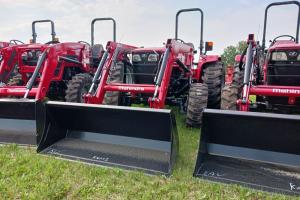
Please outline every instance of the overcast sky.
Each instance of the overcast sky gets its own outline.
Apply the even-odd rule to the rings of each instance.
[[[235,45],[238,41],[246,39],[249,33],[254,33],[259,41],[262,37],[264,8],[273,1],[269,0],[232,0],[228,1],[220,0],[211,0],[207,1],[203,0],[55,0],[0,0],[1,9],[0,16],[0,40],[19,39],[27,43],[31,37],[31,22],[34,20],[47,19],[51,19],[55,22],[57,35],[61,42],[84,40],[90,42],[90,23],[93,18],[100,17],[113,17],[117,22],[117,41],[137,46],[162,46],[165,41],[169,38],[174,38],[175,22],[175,14],[179,9],[196,7],[201,8],[204,12],[204,41],[214,41],[214,50],[212,54],[221,54],[226,46],[231,45]],[[268,29],[268,40],[282,34],[290,34],[295,35],[297,10],[295,6],[283,6],[279,8],[274,8],[270,10]],[[192,42],[198,47],[199,46],[200,22],[200,17],[198,13],[186,13],[181,16],[179,26],[179,37],[185,41]],[[107,41],[112,39],[112,25],[108,22],[96,24],[95,35],[96,43],[106,44]],[[46,42],[50,40],[50,26],[44,25],[38,25],[37,30],[39,42]]]

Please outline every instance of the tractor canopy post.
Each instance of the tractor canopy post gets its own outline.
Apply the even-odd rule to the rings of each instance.
[[[95,45],[94,44],[94,26],[96,21],[112,21],[113,23],[113,41],[116,42],[116,22],[113,18],[109,17],[107,18],[96,18],[92,20],[91,25],[91,46]]]
[[[52,41],[55,41],[55,35],[56,37],[54,22],[51,20],[35,20],[37,21],[33,21],[32,24],[32,35],[33,39],[32,42],[35,43],[36,43],[37,34],[36,32],[35,25],[38,23],[45,23],[49,22],[51,25],[51,31]]]
[[[289,5],[293,4],[297,6],[298,6],[298,15],[297,19],[296,36],[296,43],[300,42],[299,41],[299,33],[300,17],[300,3],[297,1],[288,1],[284,2],[278,2],[272,3],[267,6],[265,10],[264,24],[263,33],[262,45],[263,51],[265,48],[266,32],[267,21],[268,13],[269,8],[271,7],[285,5]]]
[[[201,16],[200,34],[200,55],[204,54],[203,53],[203,20],[204,16],[203,11],[199,8],[191,8],[189,9],[183,9],[179,10],[176,14],[175,29],[175,37],[176,41],[178,38],[178,27],[179,15],[184,12],[200,12]]]

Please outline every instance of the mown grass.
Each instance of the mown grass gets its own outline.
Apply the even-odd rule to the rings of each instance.
[[[199,129],[194,129],[186,128],[184,124],[184,117],[177,114],[177,125],[179,133],[180,145],[180,151],[173,175],[169,178],[162,176],[153,176],[145,175],[140,172],[131,172],[118,169],[105,168],[57,159],[36,154],[34,149],[30,148],[21,148],[14,145],[0,147],[0,199],[154,199],[216,199],[291,199],[295,197],[271,194],[249,189],[235,185],[228,185],[209,182],[192,177],[198,145],[199,135]]]

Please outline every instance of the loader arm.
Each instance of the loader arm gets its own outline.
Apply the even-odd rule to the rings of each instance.
[[[97,104],[102,104],[106,90],[105,89],[106,84],[109,74],[110,70],[120,58],[124,54],[129,52],[136,48],[136,47],[123,44],[110,41],[111,42],[108,42],[106,47],[107,51],[102,58],[97,69],[93,82],[93,83],[90,89],[90,93],[85,95],[84,94],[85,101],[86,103]],[[99,83],[96,91],[94,95],[91,92],[97,80],[99,80]]]
[[[42,75],[41,75],[39,84],[35,98],[37,100],[43,100],[47,94],[48,90],[49,90],[50,84],[54,79],[56,75],[54,74],[58,67],[60,72],[58,76],[62,77],[62,74],[65,68],[70,62],[72,65],[79,66],[83,67],[87,65],[84,62],[84,58],[86,49],[86,45],[85,44],[73,43],[61,43],[49,47],[47,51],[46,50],[47,58],[46,60],[45,58],[44,65],[42,71]],[[76,60],[63,56],[69,53],[68,51],[74,51],[74,56],[78,56],[79,60]],[[62,78],[57,79],[62,81]]]
[[[46,50],[45,53],[47,56],[47,58],[48,59],[44,60],[44,67],[41,78],[40,79],[40,84],[39,84],[35,98],[37,100],[43,100],[46,95],[51,82],[52,77],[54,76],[54,72],[57,66],[58,62],[57,56],[58,57],[55,47],[54,47]],[[29,89],[30,91],[30,88],[26,88]]]
[[[254,60],[255,58],[255,52],[256,44],[254,40],[254,36],[253,34],[249,34],[248,40],[248,44],[245,57],[244,72],[243,86],[242,90],[241,99],[238,100],[237,103],[239,107],[239,110],[244,111],[249,111],[249,106],[250,102],[249,97],[249,91],[251,87],[252,83],[252,76],[255,64]],[[243,60],[239,61],[242,62],[243,62]]]
[[[0,66],[0,81],[5,83],[6,82],[7,82],[9,78],[11,73],[18,62],[18,55],[17,51],[15,47],[9,47],[1,51],[2,59],[1,57]]]
[[[166,98],[173,69],[174,65],[179,54],[193,54],[193,48],[181,42],[179,42],[175,40],[169,39],[166,44],[166,49],[157,79],[155,85],[155,91],[153,97],[148,99],[151,108],[164,108],[165,104],[165,100]]]

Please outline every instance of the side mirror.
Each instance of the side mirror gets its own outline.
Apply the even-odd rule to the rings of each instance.
[[[210,51],[214,50],[213,49],[213,42],[205,42],[205,52]]]
[[[193,53],[196,54],[197,54],[197,50],[194,50]]]

